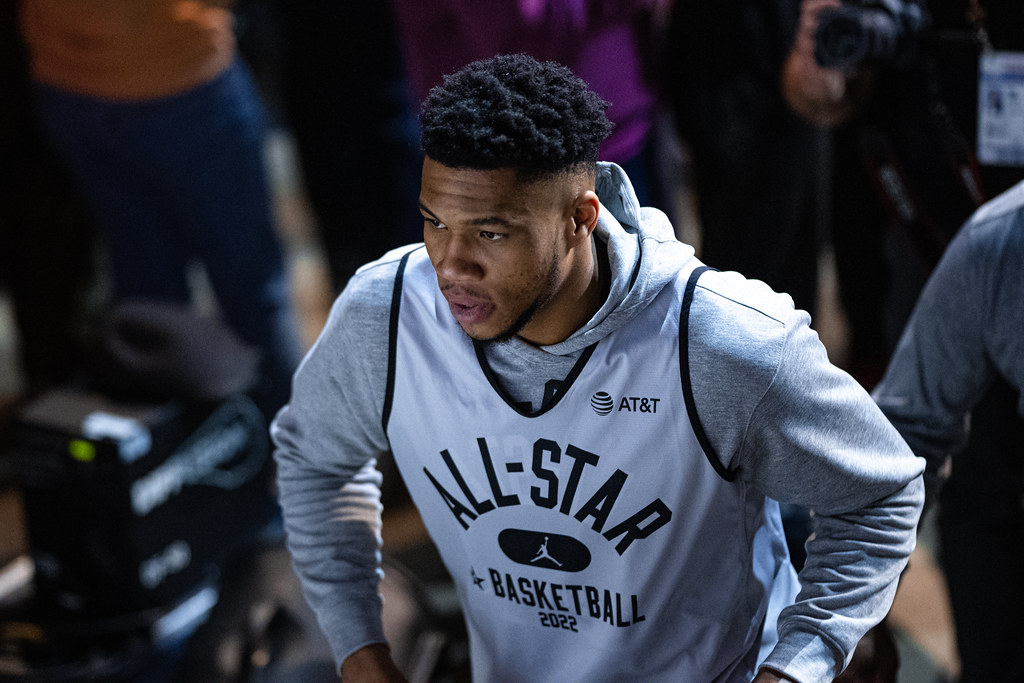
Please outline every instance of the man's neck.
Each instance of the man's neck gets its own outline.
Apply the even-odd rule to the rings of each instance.
[[[548,346],[563,341],[580,329],[596,314],[607,298],[611,279],[606,247],[596,244],[596,237],[590,236],[591,244],[585,257],[579,265],[579,272],[565,282],[566,291],[558,295],[561,300],[560,305],[571,305],[571,312],[563,321],[567,323],[564,336],[556,340],[550,341],[531,339],[528,334],[516,335],[522,341],[536,347]],[[575,290],[575,295],[569,294]]]

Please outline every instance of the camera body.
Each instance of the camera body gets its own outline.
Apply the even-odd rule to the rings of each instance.
[[[919,0],[858,0],[844,3],[840,8],[829,8],[821,12],[815,38],[814,60],[821,66],[828,68],[852,68],[867,64],[893,64],[913,54],[918,40],[930,25],[930,16],[923,2]]]

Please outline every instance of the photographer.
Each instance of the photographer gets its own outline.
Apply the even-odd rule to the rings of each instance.
[[[1023,178],[1024,158],[1014,163],[986,164],[976,156],[980,55],[1024,48],[1024,6],[1011,0],[988,1],[978,0],[871,0],[843,4],[838,0],[803,0],[797,37],[783,67],[782,94],[792,110],[808,121],[831,130],[833,160],[831,226],[843,307],[849,319],[851,335],[850,369],[868,388],[877,381],[925,279],[959,226],[979,205]],[[833,68],[819,63],[825,37],[818,29],[820,17],[839,11],[863,18],[868,36],[879,37],[870,18],[887,17],[899,39],[891,39],[893,51]],[[1024,130],[1024,119],[1010,125]]]
[[[820,200],[824,141],[828,135],[790,110],[778,86],[780,72],[794,39],[800,7],[800,0],[742,0],[726,2],[699,0],[674,0],[667,28],[661,69],[663,93],[677,133],[688,151],[688,173],[694,190],[701,233],[701,257],[721,269],[742,272],[792,296],[797,307],[814,313],[817,304]],[[773,217],[767,226],[765,216]]]
[[[831,129],[833,166],[830,216],[841,301],[850,325],[849,369],[869,388],[878,380],[921,286],[959,225],[986,199],[1011,185],[1019,176],[1004,169],[979,170],[975,154],[977,64],[986,40],[982,23],[966,18],[967,1],[924,4],[907,0],[842,5],[838,0],[803,0],[797,38],[783,68],[782,92],[790,108],[810,122]],[[822,66],[814,54],[824,40],[818,30],[819,17],[841,9],[866,16],[888,16],[901,36],[892,53],[834,68]],[[993,8],[988,25],[999,25],[1021,11],[1007,6],[999,15]],[[903,17],[918,12],[917,23],[906,22]]]
[[[841,300],[850,324],[850,370],[869,389],[879,379],[924,282],[960,226],[979,205],[1024,178],[1024,154],[1012,137],[1024,129],[1024,114],[1005,104],[1020,96],[1020,86],[1000,64],[1020,64],[1024,59],[1024,5],[1017,0],[882,0],[841,3],[837,0],[802,0],[799,32],[783,68],[782,89],[788,105],[803,118],[830,131],[832,142],[832,190],[830,218]],[[1021,423],[1009,420],[973,432],[966,450],[958,455],[940,500],[939,525],[942,564],[948,578],[964,680],[1006,680],[987,667],[1007,661],[1007,647],[1019,648],[1019,636],[1007,626],[1020,621],[1012,607],[1024,592],[1017,581],[1007,583],[992,577],[991,569],[1009,565],[1022,539],[1007,542],[998,511],[1021,507],[1003,472],[1015,466],[1020,484],[1019,454],[1010,446],[1021,430]],[[840,9],[852,13],[888,12],[905,39],[894,54],[835,66],[822,66],[822,16]],[[992,391],[985,398],[985,412],[973,415],[975,424],[998,412],[1013,415],[1014,397]],[[904,12],[923,11],[919,24],[899,23]]]

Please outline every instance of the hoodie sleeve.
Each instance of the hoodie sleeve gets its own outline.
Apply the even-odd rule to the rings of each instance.
[[[923,498],[922,465],[857,381],[832,365],[805,312],[795,310],[789,298],[734,273],[707,273],[701,278],[691,315],[691,368],[702,368],[693,388],[697,408],[718,458],[740,481],[777,500],[807,507],[815,512],[816,531],[807,544],[807,560],[799,576],[802,587],[795,603],[783,610],[778,621],[779,642],[764,664],[802,682],[830,681],[846,666],[859,639],[888,613],[900,575],[913,548]]]
[[[387,373],[388,315],[396,262],[382,262],[361,270],[335,302],[325,327],[294,375],[291,400],[278,414],[272,424],[279,493],[289,551],[307,600],[316,614],[339,666],[348,655],[367,644],[384,642],[379,594],[381,530],[380,477],[375,464],[388,448],[381,417]]]
[[[875,400],[917,455],[926,459],[930,501],[942,480],[939,474],[948,457],[963,449],[968,439],[968,416],[998,375],[1019,390],[1024,389],[1024,356],[1021,352],[1021,332],[1024,319],[1024,213],[1019,206],[1024,200],[1024,183],[1016,189],[1017,204],[1010,210],[984,212],[961,230],[945,252],[918,299],[881,383],[873,393]],[[1024,395],[1017,407],[1024,415]]]

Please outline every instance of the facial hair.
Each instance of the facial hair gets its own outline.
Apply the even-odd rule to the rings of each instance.
[[[506,342],[517,336],[540,310],[552,299],[556,292],[559,280],[559,260],[557,252],[552,255],[549,268],[545,275],[543,285],[538,295],[524,311],[506,328],[491,338],[476,340],[483,342]]]

